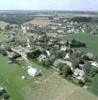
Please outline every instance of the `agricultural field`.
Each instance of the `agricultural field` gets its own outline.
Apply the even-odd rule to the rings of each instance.
[[[32,21],[28,22],[25,23],[31,23],[35,25],[38,25],[43,27],[50,24],[53,24],[50,20],[46,19],[33,19]]]
[[[88,34],[84,34],[80,33],[81,34],[75,34],[65,35],[63,39],[66,40],[70,40],[75,39],[80,41],[84,43],[86,43],[87,47],[88,48],[77,48],[84,51],[86,51],[91,52],[95,54],[95,56],[96,54],[98,58],[98,36]]]

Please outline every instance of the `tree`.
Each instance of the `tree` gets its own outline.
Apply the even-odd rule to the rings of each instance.
[[[2,31],[2,30],[0,26],[0,31]]]
[[[70,46],[73,47],[86,47],[86,44],[81,42],[74,39],[72,39]]]
[[[51,64],[52,63],[48,60],[46,60],[42,62],[43,66],[47,67],[45,68],[50,68]]]
[[[8,93],[4,93],[3,96],[4,99],[9,99],[10,97]]]
[[[67,39],[66,44],[66,46],[69,46],[69,41]]]
[[[10,25],[9,24],[5,26],[5,30],[7,31],[11,29]]]
[[[68,78],[70,76],[71,77],[73,73],[69,66],[61,66],[60,69],[60,75],[61,75],[66,78]]]

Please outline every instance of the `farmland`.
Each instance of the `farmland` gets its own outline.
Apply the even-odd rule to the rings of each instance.
[[[83,34],[79,33],[81,34],[71,34],[64,37],[63,39],[68,40],[76,39],[77,40],[81,40],[79,41],[83,42],[87,44],[87,48],[78,48],[81,50],[85,51],[92,52],[96,55],[97,55],[98,58],[98,51],[97,53],[98,49],[98,42],[97,44],[98,40],[98,36],[91,35],[87,34]]]
[[[34,19],[31,21],[29,22],[35,25],[43,26],[43,27],[50,24],[53,24],[50,20],[46,19]],[[28,23],[28,22],[27,21],[27,23]]]

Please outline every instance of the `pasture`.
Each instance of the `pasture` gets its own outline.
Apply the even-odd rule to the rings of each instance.
[[[91,52],[95,54],[95,56],[96,54],[98,58],[98,36],[91,35],[87,34],[79,33],[81,34],[72,34],[63,36],[63,40],[70,40],[75,39],[84,43],[86,43],[87,47],[88,48],[77,48],[84,51],[86,51]]]

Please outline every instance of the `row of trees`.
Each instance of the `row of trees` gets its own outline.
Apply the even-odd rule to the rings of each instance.
[[[33,15],[29,13],[5,13],[0,15],[0,20],[5,21],[12,24],[21,24],[27,22],[25,21],[29,21],[33,19]],[[7,17],[4,17],[5,16]]]
[[[81,42],[74,39],[73,38],[71,42],[67,41],[66,44],[66,46],[69,46],[73,48],[78,47],[86,47],[86,44]]]

